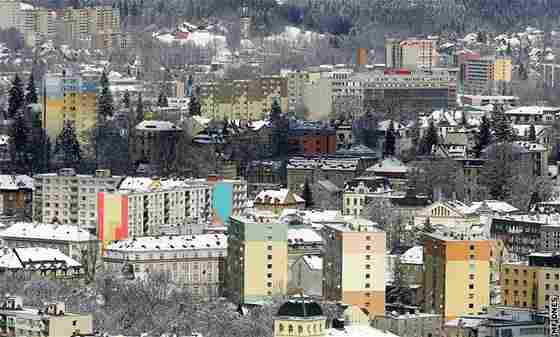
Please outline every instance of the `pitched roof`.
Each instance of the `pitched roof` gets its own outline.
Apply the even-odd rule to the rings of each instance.
[[[151,237],[137,237],[115,242],[109,245],[105,250],[112,251],[139,251],[162,250],[209,249],[215,249],[219,248],[223,249],[227,249],[227,237],[223,234],[200,234],[198,235],[188,235]]]
[[[29,189],[33,189],[34,185],[33,178],[26,175],[0,175],[0,190],[10,190]]]
[[[24,239],[30,239],[56,241],[85,242],[96,241],[97,237],[75,225],[55,224],[33,223],[19,222],[12,225],[0,232],[0,237],[5,237]]]
[[[4,255],[0,257],[0,268],[13,269],[21,269],[25,268],[28,269],[33,264],[37,264],[48,268],[81,267],[80,263],[64,254],[58,249],[39,247],[33,247],[31,248],[14,248]]]
[[[137,130],[150,131],[181,131],[181,128],[170,122],[166,121],[143,121],[137,125],[136,128]]]
[[[366,171],[377,173],[386,172],[392,172],[405,173],[408,171],[408,167],[401,161],[394,157],[389,157],[384,159],[378,163],[366,169]]]
[[[305,200],[296,194],[292,192],[288,189],[282,189],[278,190],[266,190],[262,191],[257,195],[255,199],[255,203],[268,203],[272,204],[276,203],[283,204],[288,203],[290,197],[293,196],[294,202],[298,203],[305,202]]]

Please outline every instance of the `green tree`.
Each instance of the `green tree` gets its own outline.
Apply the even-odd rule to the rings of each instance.
[[[168,101],[166,96],[163,90],[162,90],[159,95],[158,97],[157,104],[158,107],[167,107],[168,105]]]
[[[502,107],[498,107],[493,113],[492,124],[492,128],[497,142],[509,142],[513,141],[514,134],[513,129],[511,123],[508,119],[504,112]]]
[[[30,170],[32,158],[31,157],[29,142],[30,130],[23,111],[21,111],[14,116],[14,122],[11,127],[11,157],[14,168],[17,172],[26,173]]]
[[[126,109],[130,109],[131,105],[131,102],[130,93],[127,89],[123,95],[122,103],[123,105]]]
[[[534,124],[532,123],[530,126],[529,130],[528,139],[530,141],[536,141],[536,132]]]
[[[192,116],[197,116],[201,115],[201,105],[197,96],[196,95],[192,95],[194,96],[191,96],[189,104],[189,115]]]
[[[33,72],[31,72],[28,82],[26,90],[25,101],[27,105],[32,104],[37,104],[38,102],[38,98],[36,89],[35,85],[34,76]]]
[[[23,88],[23,84],[18,74],[16,74],[13,81],[12,80],[12,85],[9,91],[8,109],[7,114],[8,112],[8,118],[16,118],[19,112],[21,112],[24,107],[25,101],[25,97]]]
[[[142,98],[142,94],[140,91],[138,94],[138,98],[136,106],[136,124],[137,124],[141,123],[144,119],[144,106]]]
[[[489,149],[487,154],[488,160],[483,167],[481,171],[480,180],[482,185],[487,187],[490,198],[497,200],[507,200],[511,195],[511,181],[515,176],[516,170],[514,157],[512,151],[512,147],[510,143],[495,143],[492,154]]]
[[[490,121],[483,115],[479,130],[477,134],[476,144],[474,149],[476,157],[480,157],[481,153],[484,148],[490,144],[492,138]]]
[[[464,111],[462,111],[461,116],[461,124],[464,126],[468,126],[468,122],[466,112]]]
[[[307,209],[312,208],[314,204],[312,191],[311,188],[311,187],[307,179],[306,179],[303,190],[302,195],[302,196],[305,201],[305,208]]]
[[[32,173],[43,173],[48,171],[49,166],[50,148],[50,144],[45,130],[42,126],[41,115],[41,111],[33,111],[32,114],[31,150],[32,164]]]
[[[422,141],[423,150],[423,154],[431,154],[434,146],[438,145],[439,141],[439,138],[437,129],[433,120],[430,120],[428,127]]]
[[[64,165],[70,167],[76,167],[82,158],[81,150],[73,123],[74,122],[69,121],[65,121],[61,133],[57,136],[54,153],[59,156]]]
[[[429,217],[427,217],[425,222],[424,222],[423,226],[421,230],[424,233],[433,233],[435,232],[435,228],[432,225]]]
[[[384,156],[394,156],[395,154],[395,147],[396,139],[394,125],[393,121],[391,121],[387,129],[385,134],[384,151]]]
[[[97,98],[97,112],[100,119],[105,120],[109,117],[113,116],[114,110],[113,101],[113,97],[109,87],[109,81],[106,72],[104,71],[101,76],[99,84],[101,88],[101,90]]]

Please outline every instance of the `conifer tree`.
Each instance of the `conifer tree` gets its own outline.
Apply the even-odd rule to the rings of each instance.
[[[159,95],[158,97],[157,106],[160,107],[167,107],[168,105],[168,103],[167,98],[163,90],[162,90]]]
[[[438,134],[437,129],[433,120],[430,120],[428,128],[424,136],[423,142],[424,150],[424,154],[431,154],[433,147],[437,145],[439,142],[439,138]]]
[[[25,97],[23,89],[23,85],[21,80],[18,74],[16,74],[12,83],[12,86],[9,91],[8,112],[8,118],[16,118],[17,114],[23,109],[25,102]]]
[[[195,95],[194,95],[190,98],[189,109],[189,114],[190,116],[194,116],[201,115],[201,106],[197,96]]]
[[[467,118],[466,113],[465,111],[462,111],[461,120],[461,124],[464,126],[468,126],[468,122]]]
[[[395,145],[396,139],[394,125],[393,121],[391,121],[387,129],[385,134],[384,151],[384,156],[394,156],[395,152]]]
[[[104,71],[101,76],[99,84],[101,88],[101,90],[97,98],[97,110],[98,116],[104,120],[108,117],[113,116],[114,110],[113,101],[113,97],[111,92],[109,88],[109,81],[106,72]]]
[[[501,142],[499,143],[506,142],[512,142],[514,134],[513,129],[511,123],[501,108],[499,108],[494,112],[492,122],[492,127],[496,141]]]
[[[31,147],[32,169],[32,173],[42,173],[48,171],[48,165],[50,149],[50,143],[48,142],[48,138],[42,126],[41,116],[40,112],[34,112],[32,115],[32,132]]]
[[[427,217],[424,223],[422,228],[422,232],[427,233],[431,233],[435,232],[435,229],[432,225],[429,217]]]
[[[533,142],[536,141],[536,132],[534,124],[531,124],[529,130],[528,140]]]
[[[130,93],[127,89],[123,95],[122,103],[123,105],[126,109],[130,109],[131,105]]]
[[[136,124],[137,124],[141,123],[144,119],[144,107],[142,99],[142,94],[140,91],[138,94],[138,98],[136,106]]]
[[[14,122],[11,127],[11,155],[12,163],[17,172],[25,173],[29,171],[31,162],[31,158],[29,142],[28,142],[30,133],[28,125],[25,119],[25,114],[20,110],[14,117]]]
[[[55,147],[55,154],[60,157],[65,166],[72,167],[77,165],[82,158],[81,150],[73,123],[74,122],[69,121],[65,121],[63,128],[61,132],[57,137]]]
[[[31,104],[35,104],[38,103],[38,97],[35,85],[34,76],[33,72],[31,72],[28,82],[26,90],[25,101],[27,105]]]
[[[303,190],[302,195],[302,196],[305,201],[305,208],[308,209],[312,207],[313,207],[314,203],[313,198],[312,191],[308,180],[306,179]]]
[[[490,121],[484,116],[482,118],[481,124],[478,131],[476,144],[474,149],[476,157],[480,157],[481,153],[484,148],[490,144],[492,136],[491,131]]]

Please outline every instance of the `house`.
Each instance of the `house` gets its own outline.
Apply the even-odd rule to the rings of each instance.
[[[31,204],[34,185],[33,178],[26,175],[0,175],[0,213],[7,215],[18,214],[21,216],[25,213],[31,214]]]
[[[390,184],[394,190],[399,191],[404,191],[406,188],[406,184],[408,180],[408,173],[409,169],[407,165],[406,165],[395,157],[389,157],[382,160],[378,163],[374,165],[367,168],[365,175],[370,176],[383,177],[388,179]]]
[[[296,260],[289,268],[288,283],[288,293],[296,294],[297,293],[304,294],[308,296],[319,297],[322,295],[323,260],[322,256],[312,255],[303,255]]]
[[[369,176],[355,178],[349,181],[345,185],[342,197],[343,202],[342,209],[344,215],[348,215],[361,216],[366,207],[366,199],[379,197],[379,198],[391,196],[392,190],[389,179],[385,177]]]
[[[280,214],[284,209],[303,209],[305,206],[305,200],[301,197],[287,189],[281,189],[279,190],[269,190],[261,191],[257,196],[254,201],[254,206],[257,211],[267,210],[271,211],[276,214]]]
[[[41,277],[50,277],[58,279],[72,279],[81,278],[83,274],[82,264],[64,254],[59,249],[39,247],[33,247],[31,248],[4,248],[0,253],[0,275],[7,273],[17,274],[20,273],[28,273],[37,275]]]

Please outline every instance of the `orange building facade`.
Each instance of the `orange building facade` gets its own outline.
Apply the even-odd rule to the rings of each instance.
[[[108,194],[102,192],[98,194],[98,238],[101,242],[104,249],[111,241],[127,239],[128,235],[128,195],[112,194]]]

